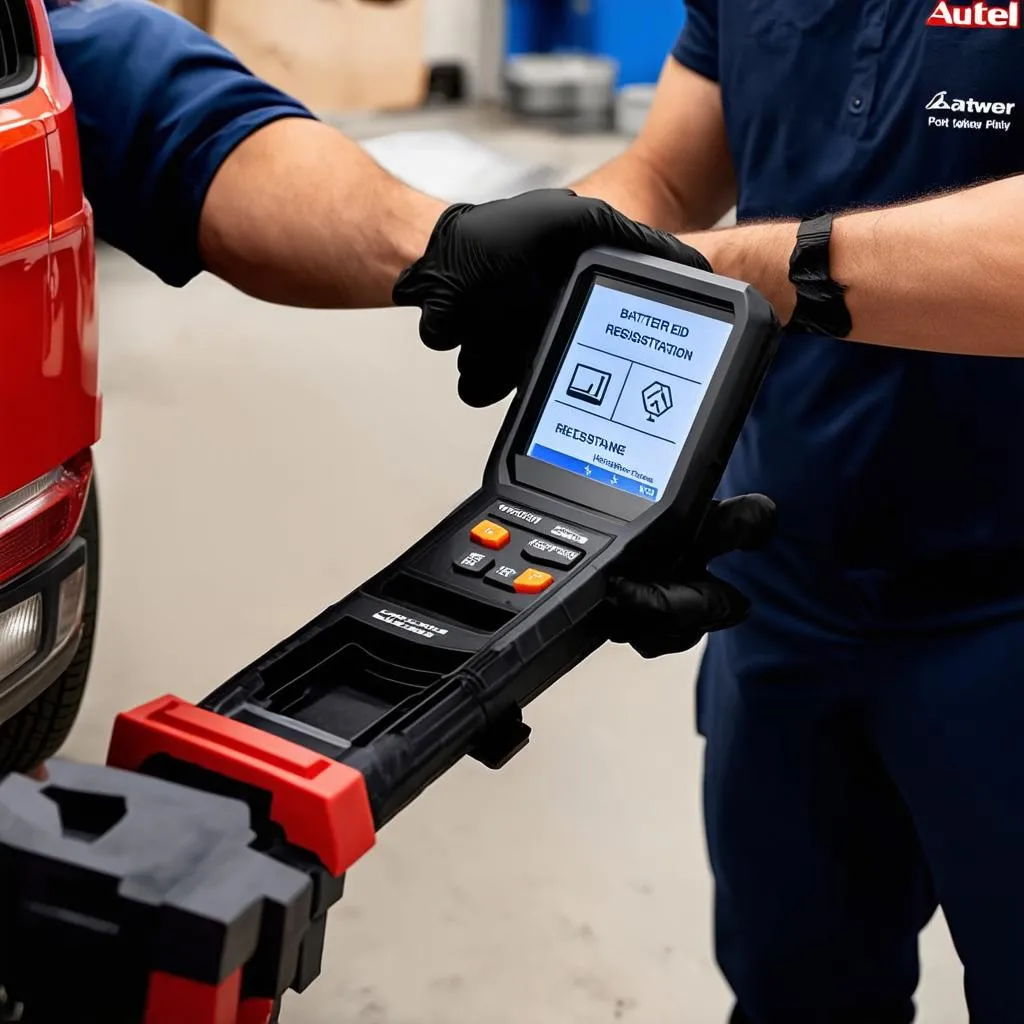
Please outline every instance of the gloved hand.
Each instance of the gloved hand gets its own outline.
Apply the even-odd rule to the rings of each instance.
[[[669,571],[648,580],[613,579],[610,583],[611,641],[629,643],[642,657],[651,658],[691,649],[708,633],[738,625],[748,616],[750,606],[748,599],[732,586],[714,577],[706,568],[708,562],[720,555],[737,550],[753,550],[766,544],[774,531],[776,512],[774,502],[762,495],[749,495],[715,503],[709,511],[692,551],[687,555],[683,568]]]
[[[539,344],[559,296],[582,252],[597,245],[615,247],[664,258],[707,271],[711,269],[704,256],[669,234],[651,229],[624,217],[603,201],[579,196],[568,190],[540,190],[480,205],[453,205],[440,217],[423,256],[400,275],[392,293],[395,305],[421,307],[420,336],[428,348],[445,351],[459,347],[459,395],[470,407],[491,405],[509,395],[519,384]]]

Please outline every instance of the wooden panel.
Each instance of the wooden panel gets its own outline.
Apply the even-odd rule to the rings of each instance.
[[[424,55],[423,0],[398,0],[388,3],[359,0],[214,0],[211,32],[256,73],[319,112],[401,109],[417,106],[426,95],[427,73]]]

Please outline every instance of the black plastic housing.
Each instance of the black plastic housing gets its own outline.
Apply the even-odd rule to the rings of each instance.
[[[170,975],[201,987],[216,987],[241,971],[241,997],[276,1000],[290,985],[300,989],[308,957],[318,974],[323,916],[341,894],[341,881],[325,877],[325,870],[291,849],[255,848],[249,808],[242,801],[130,772],[53,760],[46,783],[11,774],[0,781],[0,980],[11,999],[29,1007],[29,1020],[41,1024],[118,1024],[156,1019],[146,1014],[154,974]],[[171,1020],[174,1014],[164,1007],[160,1020]],[[181,1024],[196,1018],[180,1016]]]
[[[525,744],[529,733],[520,716],[523,707],[602,644],[607,637],[605,597],[611,575],[640,574],[684,557],[713,497],[730,454],[776,350],[779,327],[767,300],[747,285],[657,259],[607,250],[592,250],[581,259],[492,450],[480,489],[393,563],[212,693],[201,706],[303,745],[360,770],[366,778],[376,824],[381,826],[439,775],[468,753],[497,768]],[[525,457],[526,446],[597,275],[734,323],[731,335],[661,500],[653,504]],[[578,552],[577,562],[540,595],[510,593],[452,569],[473,525],[486,518],[500,523],[513,535],[506,552],[519,551],[531,538],[555,536]]]

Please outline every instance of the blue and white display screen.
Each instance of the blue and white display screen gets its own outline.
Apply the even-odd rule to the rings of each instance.
[[[732,323],[595,282],[526,451],[529,457],[652,502],[658,501],[667,486],[732,331]]]

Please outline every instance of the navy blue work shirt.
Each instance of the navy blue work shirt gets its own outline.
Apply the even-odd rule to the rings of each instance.
[[[213,177],[229,154],[254,131],[281,117],[312,117],[307,108],[251,74],[234,56],[192,24],[145,0],[46,0],[58,58],[72,90],[80,138],[85,192],[94,209],[97,234],[173,285],[183,285],[203,269],[198,249],[199,214]]]
[[[884,622],[958,620],[1024,608],[1024,361],[948,356],[876,348],[828,339],[788,336],[732,460],[722,490],[732,493],[763,490],[780,504],[780,538],[762,555],[729,557],[722,575],[802,617],[813,607],[834,625],[875,627]],[[968,10],[926,0],[688,0],[689,18],[673,53],[679,62],[720,85],[737,181],[739,219],[794,218],[903,201],[1024,171],[1024,32],[1019,2],[995,15],[983,4],[984,26],[948,27],[944,20],[964,21]],[[901,256],[909,266],[916,258],[912,239]],[[941,264],[934,269],[942,288]]]

